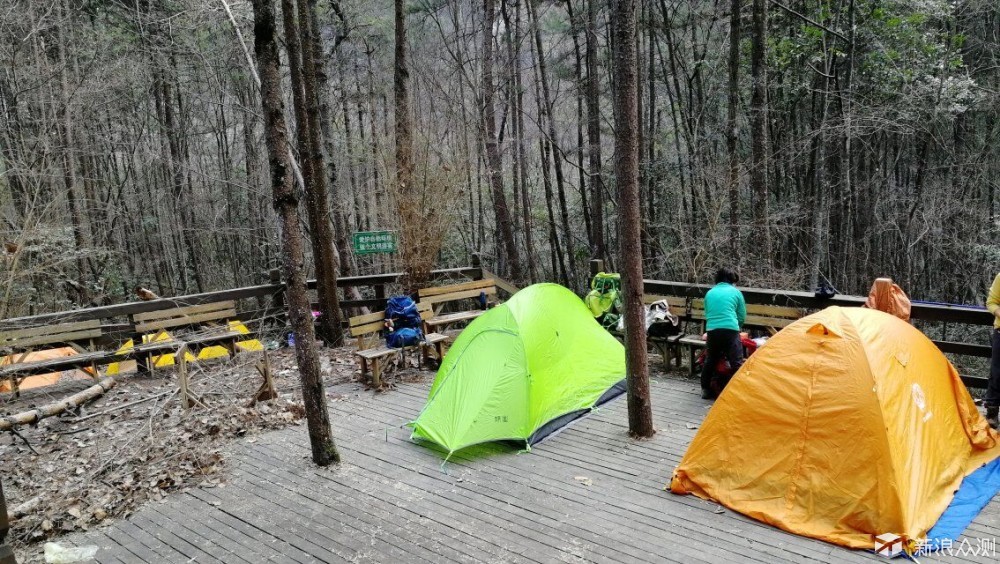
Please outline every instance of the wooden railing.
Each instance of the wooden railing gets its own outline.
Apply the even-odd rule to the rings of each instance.
[[[928,335],[942,352],[956,355],[983,358],[991,358],[992,347],[985,344],[951,340],[948,334],[950,326],[992,327],[995,317],[983,307],[913,301],[911,305],[911,320],[924,324],[939,323],[940,337],[936,339]],[[809,310],[820,310],[830,306],[861,307],[866,301],[865,297],[845,295],[836,295],[830,298],[819,298],[808,292],[740,287],[747,304],[771,305]],[[656,280],[644,280],[644,294],[702,298],[712,286],[708,285]],[[961,375],[963,382],[970,388],[986,388],[989,378]],[[604,269],[604,262],[600,260],[590,260],[591,277]],[[926,334],[928,328],[922,328]]]
[[[992,348],[985,344],[952,341],[947,339],[948,325],[992,326],[994,318],[990,312],[982,308],[958,305],[912,302],[911,307],[911,320],[942,323],[941,330],[942,338],[932,339],[942,352],[973,357],[991,358]],[[818,310],[832,306],[859,307],[865,303],[866,297],[839,295],[826,299],[816,297],[813,293],[755,288],[739,288],[748,304],[774,305],[811,310]],[[644,293],[651,294],[702,298],[712,286],[668,281],[644,280]],[[986,388],[988,378],[962,375],[962,379],[969,387]]]
[[[104,306],[0,320],[0,330],[41,326],[51,324],[100,319],[106,333],[113,338],[119,333],[126,333],[131,329],[125,321],[131,315],[176,307],[191,306],[220,301],[231,300],[244,301],[238,315],[243,321],[259,323],[271,320],[282,322],[285,311],[283,300],[285,287],[272,271],[271,283],[246,287],[144,301]],[[361,307],[384,308],[386,301],[386,287],[399,282],[403,273],[389,273],[338,278],[338,288],[371,288],[374,297],[360,300],[341,300],[341,305],[344,310]],[[470,267],[434,270],[431,275],[434,280],[460,278],[482,279],[482,268],[475,265]],[[309,289],[316,289],[316,280],[310,280],[306,282]]]

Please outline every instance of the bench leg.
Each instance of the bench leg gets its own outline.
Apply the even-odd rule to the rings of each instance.
[[[696,376],[695,371],[696,349],[694,346],[689,346],[690,358],[689,370],[690,372],[690,377],[693,378]]]
[[[667,371],[670,367],[670,361],[669,344],[661,342],[658,342],[654,344],[659,352],[660,352],[664,368]]]
[[[187,362],[183,352],[181,352],[178,364],[180,390],[181,394],[181,402],[184,409],[190,409],[192,406],[189,390],[189,386],[187,368]]]
[[[376,389],[381,388],[381,366],[378,358],[373,358],[371,363],[372,365],[372,376],[373,384]]]
[[[135,359],[136,363],[136,368],[137,374],[148,374],[151,370],[151,362],[152,357],[147,354],[138,354]]]

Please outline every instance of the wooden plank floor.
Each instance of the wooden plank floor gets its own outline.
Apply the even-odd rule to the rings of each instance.
[[[527,563],[570,562],[749,562],[754,563],[879,561],[880,557],[788,534],[693,497],[671,495],[662,489],[710,404],[701,399],[696,382],[657,378],[652,385],[657,436],[641,443],[626,438],[625,400],[621,398],[524,453],[498,445],[478,447],[442,464],[442,454],[410,442],[404,424],[416,416],[425,399],[429,383],[403,384],[388,394],[354,393],[329,405],[344,463],[337,469],[319,469],[310,464],[305,425],[260,436],[231,449],[232,479],[223,487],[194,490],[145,507],[129,518],[92,532],[66,539],[70,545],[98,544],[100,562],[279,562],[283,563],[342,562],[504,562]],[[1000,538],[1000,500],[994,500],[969,529],[970,537]],[[928,556],[920,561],[994,562],[995,556]]]

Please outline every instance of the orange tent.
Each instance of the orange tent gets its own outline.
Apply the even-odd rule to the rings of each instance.
[[[47,386],[58,383],[62,379],[91,379],[90,368],[82,368],[29,376],[19,383],[19,389],[23,390]],[[17,354],[0,358],[0,366],[4,366],[19,362],[35,362],[71,356],[78,354],[72,347],[61,347],[59,348]],[[12,391],[11,381],[3,379],[0,383],[0,392],[8,392]]]
[[[874,309],[832,307],[790,324],[749,358],[713,406],[674,473],[670,486],[672,492],[693,494],[788,531],[855,548],[872,549],[874,536],[889,533],[913,540],[924,538],[948,505],[964,477],[1000,455],[1000,437],[986,423],[952,365],[928,338],[903,320]]]

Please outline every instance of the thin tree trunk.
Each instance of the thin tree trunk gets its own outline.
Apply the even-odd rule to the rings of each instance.
[[[62,128],[64,148],[62,152],[63,174],[67,201],[70,212],[77,267],[77,303],[85,303],[88,299],[85,282],[85,261],[84,256],[86,244],[80,203],[77,197],[77,174],[74,154],[73,121],[74,117],[70,107],[69,86],[68,82],[67,41],[65,28],[71,20],[68,13],[68,6],[60,0],[59,9],[62,15],[62,21],[56,26],[58,34],[58,51],[63,124]]]
[[[516,152],[516,169],[519,173],[519,186],[514,187],[520,191],[523,234],[525,246],[529,281],[533,283],[538,282],[537,263],[532,232],[531,209],[531,203],[528,184],[528,170],[526,148],[524,137],[525,127],[523,98],[524,94],[523,74],[521,63],[521,47],[523,39],[521,16],[521,3],[517,3],[515,7],[514,32],[512,60],[511,64],[515,91],[514,102],[514,117]]]
[[[298,202],[293,184],[282,97],[273,0],[253,0],[255,23],[255,51],[261,75],[261,93],[273,194],[273,204],[281,219],[282,231],[282,263],[289,306],[289,317],[295,337],[297,362],[299,369],[313,460],[316,464],[323,466],[339,462],[340,458],[333,439],[326,402],[326,397],[316,348],[311,309],[305,287],[303,243],[297,215]]]
[[[420,225],[417,210],[417,196],[414,184],[414,172],[412,126],[412,120],[408,87],[409,76],[406,56],[406,16],[404,0],[394,0],[395,43],[394,60],[395,145],[396,177],[396,193],[397,207],[403,237],[400,242],[405,274],[403,285],[405,293],[414,293],[430,278],[430,265],[422,264],[420,249],[422,242],[418,240],[420,233],[424,226]]]
[[[765,274],[769,272],[772,256],[768,211],[769,129],[768,124],[766,51],[767,41],[767,0],[752,0],[752,25],[753,29],[751,57],[751,78],[752,82],[751,105],[751,189],[753,198],[752,207],[757,254],[761,268]]]
[[[562,155],[558,146],[554,115],[554,107],[548,83],[546,62],[537,11],[537,0],[528,0],[528,13],[532,25],[535,44],[535,50],[538,62],[538,75],[542,92],[545,111],[544,116],[547,126],[548,140],[552,155],[555,174],[556,188],[560,211],[564,244],[569,267],[568,280],[570,284],[574,283],[578,274],[573,243],[573,236],[570,226],[568,209],[565,191],[565,179],[562,164]]]
[[[334,226],[333,235],[336,252],[335,260],[339,270],[337,276],[350,276],[354,270],[353,258],[348,243],[348,222],[338,192],[338,175],[335,157],[336,153],[332,129],[333,115],[330,106],[327,67],[323,47],[324,42],[319,28],[314,6],[310,23],[312,36],[316,41],[315,64],[322,147],[325,169],[319,174],[325,174],[329,195],[328,202],[331,212],[330,218]],[[361,296],[357,287],[352,286],[344,290],[351,299],[360,300]],[[336,48],[342,38],[338,37],[333,48]]]
[[[312,20],[315,16],[315,0],[298,0],[298,25],[302,56],[302,80],[307,122],[298,125],[309,129],[307,150],[303,151],[303,168],[312,167],[313,184],[305,188],[313,243],[313,251],[316,267],[318,296],[322,313],[320,320],[321,334],[325,341],[334,346],[340,346],[343,342],[343,333],[341,327],[341,311],[337,287],[338,263],[334,248],[334,237],[328,199],[321,142],[321,135],[317,63],[322,61],[318,38],[314,37]]]
[[[573,8],[573,0],[567,0],[566,5],[572,31],[572,36],[574,48],[575,95],[576,99],[577,131],[577,149],[578,189],[581,200],[581,208],[589,245],[593,249],[593,230],[591,216],[591,209],[588,196],[587,171],[585,160],[585,144],[584,129],[585,125],[584,110],[584,98],[586,87],[583,71],[584,65],[583,52],[580,45],[579,34],[581,25]]]
[[[739,133],[737,123],[739,106],[740,26],[742,0],[730,0],[730,28],[728,70],[728,97],[727,120],[727,151],[729,163],[729,229],[730,257],[740,257],[739,246],[740,237],[739,228],[739,196],[740,162],[738,152],[738,137]]]
[[[483,131],[487,160],[488,172],[494,203],[497,225],[500,237],[500,255],[507,262],[510,277],[516,281],[522,280],[521,261],[515,245],[511,216],[507,203],[504,187],[501,156],[497,136],[496,113],[494,101],[493,56],[493,30],[495,19],[495,0],[484,0],[484,8],[482,90]]]
[[[587,125],[589,163],[589,178],[591,189],[590,201],[591,207],[591,225],[593,232],[591,236],[592,258],[606,261],[607,255],[604,230],[604,185],[603,181],[600,130],[600,87],[597,64],[597,0],[587,0],[587,22],[585,48],[587,75],[586,101],[588,118]]]
[[[636,45],[636,0],[611,0],[613,55],[616,72],[614,84],[615,134],[615,171],[619,203],[619,242],[620,268],[623,275],[622,288],[625,307],[625,336],[628,413],[630,434],[637,437],[650,437],[654,435],[649,388],[648,362],[643,301],[643,286],[640,219],[638,118],[638,61]]]

